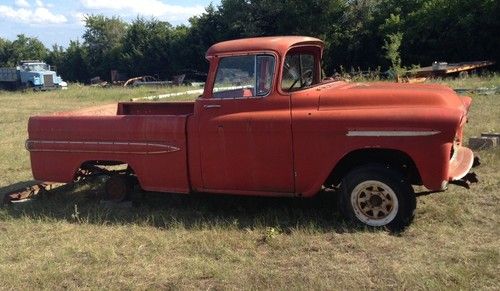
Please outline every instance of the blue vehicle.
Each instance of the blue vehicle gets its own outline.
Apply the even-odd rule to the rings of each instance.
[[[22,88],[26,89],[45,90],[61,88],[63,89],[67,88],[67,84],[62,79],[56,72],[51,70],[50,66],[43,62],[39,61],[33,61],[21,61],[16,68],[0,68],[0,85],[5,88],[12,89]]]

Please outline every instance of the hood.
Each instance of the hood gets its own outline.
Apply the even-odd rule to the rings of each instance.
[[[52,71],[32,71],[24,73],[29,76],[42,77],[45,75],[56,75],[56,72]]]
[[[47,75],[56,75],[56,72],[54,71],[42,71],[38,72],[40,74],[40,76]]]
[[[380,82],[374,83],[358,83],[334,82],[319,86],[315,89],[320,91],[319,104],[319,110],[327,110],[365,108],[436,108],[457,110],[464,114],[467,112],[470,105],[470,97],[459,97],[452,89],[446,86],[435,84],[409,84]]]

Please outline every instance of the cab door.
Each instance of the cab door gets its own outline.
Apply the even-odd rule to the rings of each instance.
[[[272,89],[276,63],[274,55],[223,56],[219,61],[213,92],[211,98],[200,98],[196,103],[199,119],[199,129],[201,165],[204,190],[216,192],[231,192],[236,194],[255,193],[274,195],[294,192],[293,160],[290,107],[290,96],[275,94]]]

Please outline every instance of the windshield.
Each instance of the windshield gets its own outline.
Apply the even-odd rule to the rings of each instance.
[[[49,68],[47,64],[41,63],[34,63],[29,64],[23,64],[22,66],[23,70],[28,71],[45,71],[49,70]]]

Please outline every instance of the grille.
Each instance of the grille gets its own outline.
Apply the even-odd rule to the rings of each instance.
[[[44,86],[47,87],[52,87],[54,86],[53,75],[44,75]]]

